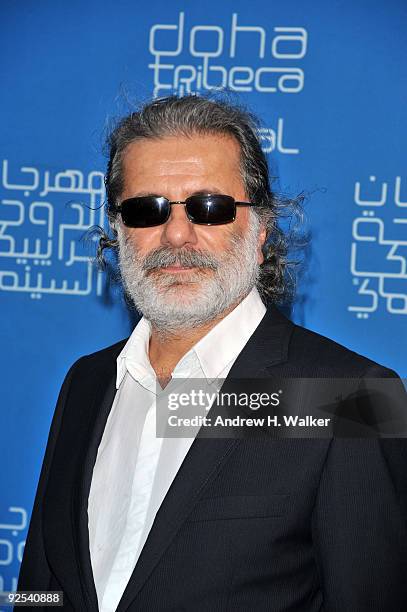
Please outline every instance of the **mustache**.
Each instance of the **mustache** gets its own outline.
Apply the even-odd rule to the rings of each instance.
[[[187,249],[175,251],[169,247],[161,247],[150,252],[144,259],[142,263],[142,269],[147,272],[169,266],[195,267],[204,268],[212,270],[217,270],[219,266],[219,260],[213,254],[200,250],[195,250]]]

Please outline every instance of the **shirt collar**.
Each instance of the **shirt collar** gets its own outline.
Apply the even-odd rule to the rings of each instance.
[[[148,320],[142,317],[133,331],[124,347],[117,358],[117,365],[116,388],[118,389],[124,377],[127,370],[131,369],[135,376],[141,383],[145,379],[155,378],[155,373],[151,365],[148,357],[149,341],[151,333],[151,326]]]
[[[253,288],[247,296],[225,317],[202,338],[198,342],[178,363],[173,373],[176,378],[187,378],[198,360],[204,375],[210,381],[216,379],[237,357],[261,321],[266,311],[265,307],[256,288]],[[151,325],[143,316],[136,326],[117,359],[116,389],[120,386],[127,370],[141,383],[149,387],[157,380],[148,357],[149,341],[151,333]]]
[[[220,376],[227,366],[236,359],[259,324],[266,312],[266,308],[261,299],[257,289],[253,288],[249,294],[225,317],[202,338],[191,350],[195,352],[207,379],[214,379]]]

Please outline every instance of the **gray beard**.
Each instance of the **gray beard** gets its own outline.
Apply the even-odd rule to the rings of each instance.
[[[116,226],[119,249],[119,267],[124,288],[137,309],[156,329],[164,334],[177,334],[205,324],[215,319],[229,308],[243,299],[257,283],[260,275],[260,267],[257,261],[258,237],[260,229],[260,223],[256,214],[250,210],[250,225],[245,235],[231,234],[229,247],[219,257],[208,251],[185,249],[175,249],[168,247],[159,247],[144,257],[139,256],[137,249],[125,235],[121,224]],[[200,268],[182,274],[182,278],[176,273],[172,274],[160,272],[160,268],[172,265]]]

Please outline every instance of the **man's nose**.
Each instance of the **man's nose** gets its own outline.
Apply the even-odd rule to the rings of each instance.
[[[181,247],[190,244],[196,244],[197,240],[197,237],[194,224],[188,220],[184,204],[171,204],[171,210],[170,217],[166,223],[162,227],[161,243],[166,246]]]

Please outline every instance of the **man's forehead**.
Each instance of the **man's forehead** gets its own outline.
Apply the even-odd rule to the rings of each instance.
[[[129,157],[127,160],[127,168],[135,168],[139,174],[150,173],[154,170],[154,174],[161,175],[187,175],[200,176],[205,173],[206,166],[202,165],[202,159],[196,156],[173,158],[163,155],[158,159],[150,160],[152,159],[146,156],[142,153],[134,158]]]
[[[123,159],[124,169],[142,173],[153,170],[159,174],[187,174],[198,175],[205,174],[208,170],[219,169],[219,163],[224,170],[236,170],[240,159],[240,149],[236,140],[229,135],[211,135],[175,136],[156,139],[143,139],[129,144],[124,153]]]

